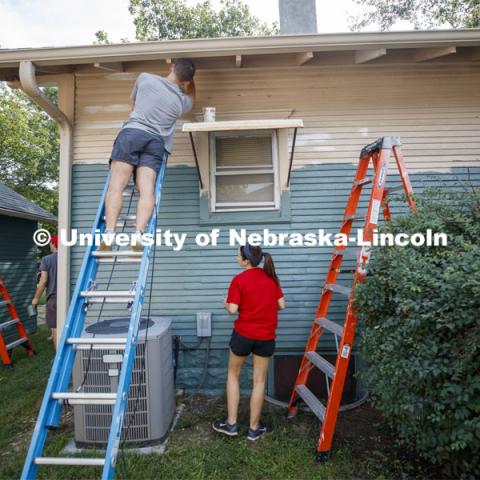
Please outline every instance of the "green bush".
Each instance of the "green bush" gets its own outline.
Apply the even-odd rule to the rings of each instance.
[[[367,281],[357,286],[355,300],[359,313],[361,348],[366,364],[363,377],[371,390],[373,402],[393,428],[400,444],[432,463],[438,465],[446,476],[476,477],[480,469],[480,197],[480,191],[469,186],[460,192],[427,191],[416,199],[418,213],[398,217],[380,231],[396,233],[424,232],[429,228],[436,232],[448,233],[448,245],[444,247],[378,247],[373,251]]]

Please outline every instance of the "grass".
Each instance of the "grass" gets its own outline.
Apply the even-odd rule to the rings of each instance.
[[[265,408],[265,419],[274,425],[274,433],[252,445],[246,439],[246,426],[242,430],[239,438],[225,438],[211,430],[210,423],[224,414],[225,398],[184,396],[179,401],[185,404],[185,409],[171,437],[165,455],[142,455],[126,452],[124,456],[120,456],[117,468],[117,478],[140,479],[164,478],[169,479],[333,479],[379,479],[412,477],[412,468],[398,454],[389,435],[377,413],[367,406],[341,415],[336,434],[332,459],[327,464],[318,464],[314,459],[314,445],[318,433],[315,419],[310,413],[300,412],[294,421],[287,421],[283,409],[267,404]],[[0,370],[0,479],[15,479],[19,476],[50,368],[53,349],[47,338],[49,334],[47,327],[41,327],[32,339],[38,355],[29,359],[20,348],[14,352],[15,368]],[[101,471],[96,467],[40,467],[38,477],[52,479],[84,479],[99,478]],[[62,455],[61,450],[73,436],[73,419],[70,411],[64,414],[62,427],[49,435],[45,455],[52,456]],[[240,424],[247,425],[248,399],[242,399]]]

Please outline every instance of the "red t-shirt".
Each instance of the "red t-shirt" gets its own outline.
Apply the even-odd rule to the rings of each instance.
[[[234,329],[241,335],[254,340],[269,340],[274,339],[278,321],[278,299],[283,298],[283,293],[279,285],[268,275],[260,268],[250,268],[239,274],[234,277],[230,285],[227,299],[227,303],[232,303],[239,306],[239,315],[234,324]]]

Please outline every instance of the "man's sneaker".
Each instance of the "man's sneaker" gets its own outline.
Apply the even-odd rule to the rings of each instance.
[[[143,244],[140,242],[136,242],[132,247],[132,251],[135,252],[143,252],[144,248]]]
[[[102,234],[109,237],[108,238],[110,245],[109,245],[102,239],[98,248],[98,251],[104,252],[108,252],[112,251],[112,247],[114,239],[114,232],[110,231],[106,231]],[[111,234],[111,239],[110,237]]]
[[[216,421],[212,424],[212,428],[216,431],[225,434],[229,436],[237,436],[238,434],[238,428],[236,423],[232,425],[231,426],[228,422],[226,418],[225,420],[221,421]]]
[[[267,426],[260,423],[258,428],[256,429],[249,428],[247,439],[251,441],[255,441],[259,439],[263,434],[267,433],[271,433],[273,430],[271,426]]]
[[[103,239],[100,243],[99,248],[98,246],[98,251],[103,252],[108,252],[112,251],[112,245],[107,245]]]

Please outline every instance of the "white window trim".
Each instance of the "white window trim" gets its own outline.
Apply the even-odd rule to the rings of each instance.
[[[257,131],[241,130],[243,131],[213,132],[209,132],[209,145],[210,181],[210,208],[212,212],[245,211],[280,210],[280,192],[279,169],[278,140],[277,130],[263,130]],[[253,136],[251,135],[265,136],[266,132],[271,135],[272,143],[272,169],[264,165],[253,166],[249,171],[244,170],[240,171],[235,167],[224,167],[231,171],[225,171],[217,172],[216,167],[216,137],[224,137]],[[224,202],[216,204],[216,176],[247,174],[272,173],[273,168],[273,182],[274,200],[271,202]],[[217,207],[223,207],[218,210]],[[242,206],[247,208],[241,208]]]

